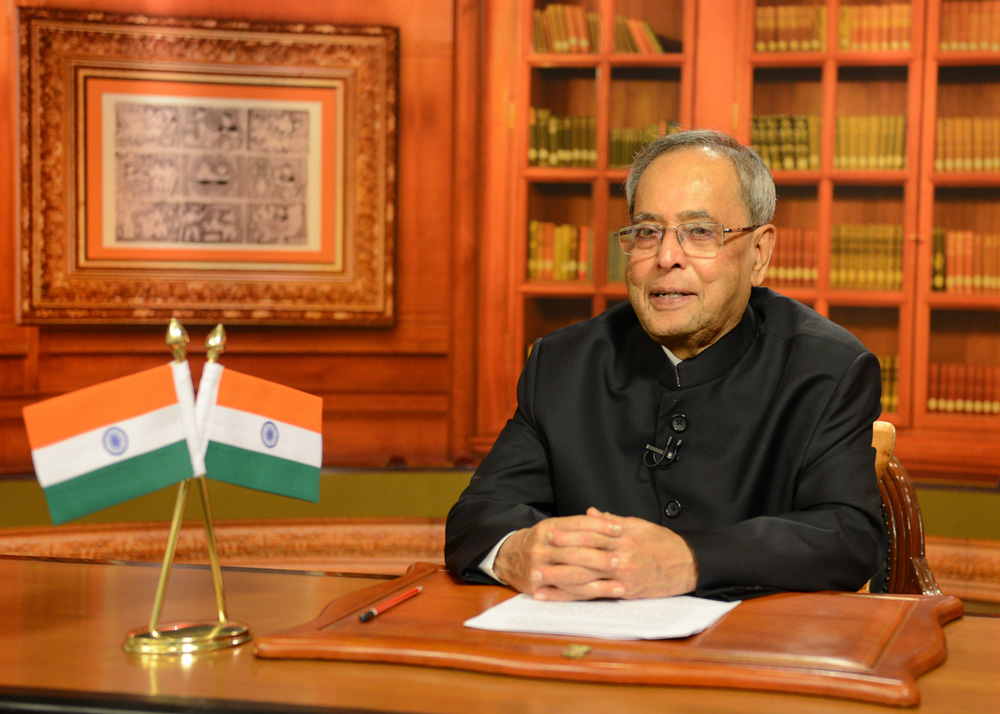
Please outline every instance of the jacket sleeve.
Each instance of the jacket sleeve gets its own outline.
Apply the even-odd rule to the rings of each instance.
[[[494,582],[479,570],[479,563],[500,539],[512,531],[531,526],[551,515],[553,499],[548,448],[534,421],[533,399],[538,368],[539,339],[535,344],[518,381],[516,411],[500,433],[491,450],[475,472],[469,485],[449,512],[446,522],[445,559],[450,571],[466,581],[488,583]]]

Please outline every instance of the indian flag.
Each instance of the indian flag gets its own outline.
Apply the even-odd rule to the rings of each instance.
[[[52,520],[57,524],[171,485],[204,471],[200,441],[196,429],[193,386],[188,362],[169,364],[86,388],[25,407],[23,413],[36,474],[45,494]]]
[[[319,501],[319,476],[322,454],[322,400],[318,397],[278,384],[230,370],[217,363],[211,362],[205,365],[199,386],[196,410],[198,423],[205,442],[205,462],[207,477],[254,489],[315,502]]]

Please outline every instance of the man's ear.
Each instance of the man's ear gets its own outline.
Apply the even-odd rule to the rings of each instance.
[[[752,245],[754,260],[751,270],[751,282],[754,287],[759,287],[763,283],[776,241],[776,230],[772,224],[767,224],[756,229]]]

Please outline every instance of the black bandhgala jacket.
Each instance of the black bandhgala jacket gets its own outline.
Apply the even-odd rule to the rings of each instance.
[[[734,599],[781,591],[858,590],[885,560],[886,540],[875,473],[871,426],[880,413],[880,369],[876,358],[850,333],[801,304],[765,288],[754,288],[742,321],[710,348],[674,367],[661,348],[646,335],[629,304],[621,304],[592,319],[556,331],[535,342],[517,386],[518,407],[447,518],[445,555],[449,570],[470,582],[493,582],[477,566],[502,536],[548,517],[581,514],[590,506],[615,514],[642,518],[677,531],[693,549],[699,570],[696,595]]]

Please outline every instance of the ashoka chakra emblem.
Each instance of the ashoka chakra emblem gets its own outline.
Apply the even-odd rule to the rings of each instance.
[[[118,427],[110,427],[104,433],[102,440],[103,445],[106,451],[113,456],[117,456],[123,454],[127,449],[129,445],[129,440],[125,431]]]
[[[279,440],[279,434],[277,426],[273,422],[269,421],[263,424],[261,431],[261,437],[265,446],[269,448],[276,446]]]

